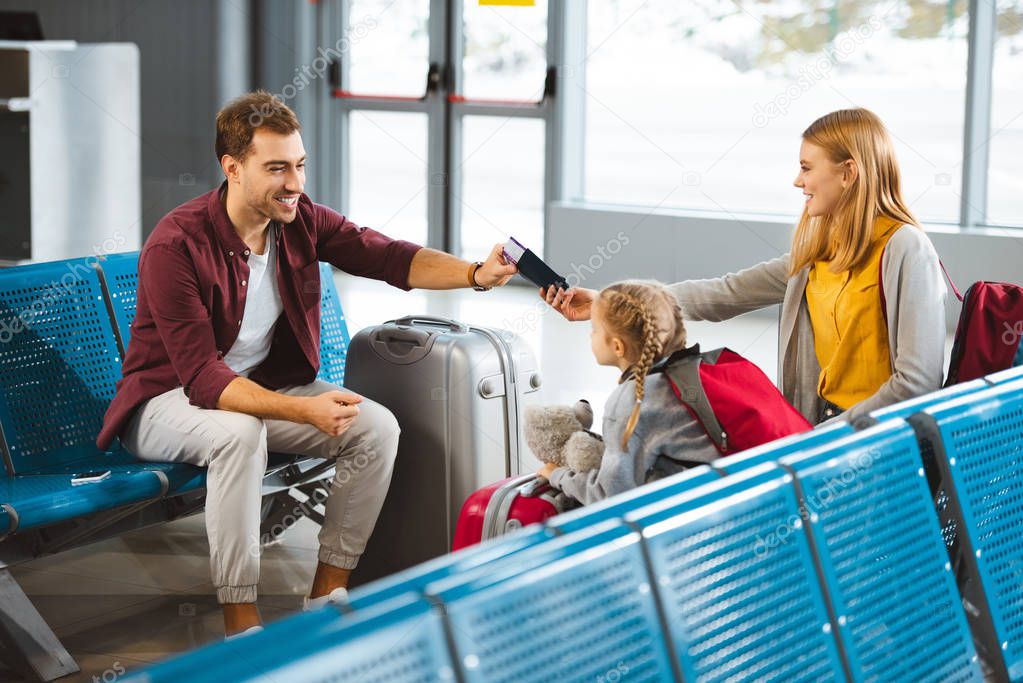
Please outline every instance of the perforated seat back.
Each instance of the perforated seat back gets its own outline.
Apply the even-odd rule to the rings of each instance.
[[[325,263],[320,263],[321,285],[320,368],[317,378],[339,385],[343,385],[345,364],[350,338],[345,318],[334,282],[331,266]],[[123,345],[126,350],[130,337],[130,329],[136,314],[138,279],[138,251],[106,256],[101,265],[103,277],[109,293],[111,305]]]
[[[106,290],[122,345],[122,351],[127,348],[130,337],[130,328],[136,315],[138,280],[138,265],[139,251],[106,255],[100,264],[100,274]]]
[[[627,518],[642,529],[674,648],[680,661],[684,681],[735,681],[746,680],[815,681],[844,680],[843,668],[806,536],[802,526],[791,476],[775,465],[763,464],[700,489],[699,495],[685,494],[635,512]]]
[[[97,273],[87,258],[0,270],[0,423],[8,450],[8,467],[16,474],[47,471],[102,456],[94,444],[120,373],[120,357]]]
[[[331,607],[297,615],[267,626],[265,631],[238,639],[214,644],[130,675],[125,683],[176,683],[187,680],[193,683],[292,681],[307,683],[424,683],[430,681],[454,681],[454,669],[445,640],[441,614],[424,600],[405,595],[356,614],[342,616]]]
[[[903,420],[897,418],[818,450],[785,458],[782,462],[795,473],[803,504],[809,515],[809,528],[853,680],[981,681],[980,668],[941,533],[914,432]]]
[[[855,430],[847,421],[837,421],[808,431],[788,436],[736,454],[717,459],[710,465],[724,474],[735,474],[768,463],[775,463],[783,456],[813,448],[852,434]]]
[[[318,378],[338,385],[343,386],[345,366],[350,338],[345,318],[334,282],[332,268],[328,263],[320,263],[321,279],[320,363]]]
[[[547,683],[551,681],[583,681],[622,680],[650,683],[672,680],[673,673],[637,534],[618,522],[611,522],[562,537],[429,588],[427,592],[443,602],[450,626],[449,630],[465,683]]]
[[[1014,681],[1023,680],[1023,497],[1023,380],[1015,380],[936,406],[913,418],[912,422],[934,454],[945,479],[944,487],[959,525],[964,575],[959,578],[965,599],[972,605],[971,622],[985,651],[1005,666],[1004,674]]]

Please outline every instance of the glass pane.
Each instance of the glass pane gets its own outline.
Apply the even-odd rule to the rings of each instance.
[[[429,0],[350,0],[349,33],[336,49],[343,54],[343,59],[350,59],[350,91],[359,94],[376,94],[410,96],[422,96],[425,91],[428,68],[428,30]]]
[[[922,2],[796,0],[792,3],[736,2],[680,3],[661,0],[589,3],[586,183],[589,199],[719,210],[769,212],[795,218],[802,210],[803,196],[792,184],[797,173],[800,134],[814,119],[833,110],[861,106],[875,111],[891,130],[902,172],[904,198],[920,219],[958,221],[967,51],[966,1]]]
[[[483,259],[495,243],[502,242],[513,236],[539,255],[543,254],[543,215],[545,127],[542,120],[476,116],[463,118],[463,143],[462,162],[463,184],[461,195],[456,197],[461,209],[461,235],[460,256],[470,260]]]
[[[988,184],[988,223],[999,225],[1023,225],[1023,195],[1020,191],[1023,174],[1023,0],[999,0],[998,5],[998,36],[996,41],[993,74],[992,110]]]
[[[425,114],[389,113],[357,110],[352,112],[350,133],[351,149],[349,173],[350,177],[351,206],[348,217],[357,224],[373,228],[391,237],[425,244],[427,239],[427,122]]]
[[[535,6],[480,6],[477,0],[465,0],[463,16],[464,36],[463,95],[470,98],[499,99],[538,101],[542,95],[546,71],[547,0],[537,0]]]

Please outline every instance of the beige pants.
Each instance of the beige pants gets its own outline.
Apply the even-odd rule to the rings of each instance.
[[[150,399],[140,407],[124,434],[124,445],[140,459],[161,462],[180,462],[208,468],[205,514],[210,548],[211,573],[220,603],[255,603],[259,578],[261,489],[268,451],[336,459],[336,470],[325,505],[325,521],[319,534],[319,561],[342,569],[355,568],[376,522],[389,486],[398,444],[399,427],[390,410],[365,398],[359,405],[360,412],[350,428],[339,437],[330,437],[312,426],[277,420],[264,420],[238,412],[203,409],[190,405],[181,387]],[[339,388],[317,380],[312,384],[282,389],[279,393],[296,396],[312,396]]]

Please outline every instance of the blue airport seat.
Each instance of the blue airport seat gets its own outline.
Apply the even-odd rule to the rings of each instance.
[[[130,504],[162,497],[169,486],[166,475],[158,469],[144,469],[131,466],[111,466],[111,477],[101,482],[72,486],[70,474],[37,474],[0,478],[0,508],[5,514],[0,517],[0,535],[7,535],[14,532],[43,526]]]
[[[944,544],[914,432],[904,420],[894,419],[823,447],[784,458],[781,463],[796,476],[802,507],[809,519],[809,531],[852,680],[982,681],[981,671]]]
[[[320,263],[321,289],[320,366],[318,378],[339,385],[343,384],[345,363],[350,340],[346,322],[334,281],[331,265]],[[138,279],[138,263],[139,251],[107,255],[101,263],[102,274],[122,344],[125,350],[130,339],[130,330],[136,314]]]
[[[861,426],[865,426],[886,420],[899,418],[906,419],[912,415],[929,407],[969,393],[984,389],[991,385],[983,379],[977,379],[953,385],[949,387],[872,411],[868,415],[869,420]]]
[[[1017,364],[1016,366],[1005,370],[987,375],[984,379],[989,383],[993,385],[1005,383],[1017,380],[1023,379],[1023,365]],[[1023,344],[1021,344],[1019,353],[1023,353]]]
[[[138,265],[139,251],[106,255],[100,263],[100,273],[113,315],[122,350],[126,350],[130,339],[130,329],[136,315],[138,280]]]
[[[460,665],[462,683],[535,683],[614,680],[656,683],[674,679],[673,669],[663,636],[663,630],[637,534],[620,522],[610,522],[566,535],[469,572],[438,582],[427,589],[427,594],[444,606],[455,659]]]
[[[319,379],[338,385],[343,386],[345,366],[350,339],[346,321],[334,281],[332,267],[326,263],[320,263],[321,284],[320,356]]]
[[[555,537],[553,530],[537,525],[527,527],[468,548],[441,556],[402,571],[353,589],[341,609],[348,611],[358,611],[407,593],[423,594],[428,585],[450,576],[462,574],[474,568],[488,564],[548,541]]]
[[[120,358],[97,274],[86,258],[0,270],[0,319],[5,323],[0,346],[0,420],[7,449],[6,462],[11,474],[46,473],[64,465],[131,462],[125,453],[100,453],[93,443],[120,375]]]
[[[321,286],[321,329],[320,350],[321,366],[318,378],[341,385],[343,381],[346,355],[350,339],[330,265],[321,262],[320,266]],[[100,263],[100,272],[116,326],[122,350],[127,348],[136,313],[138,280],[138,265],[139,251],[107,255]],[[186,465],[176,465],[167,471],[170,483],[169,494],[173,495],[204,488],[206,471]],[[273,453],[269,455],[272,464],[284,464],[295,460],[294,456]]]
[[[641,531],[667,623],[672,646],[680,661],[683,681],[773,680],[778,681],[844,681],[843,668],[798,507],[792,477],[775,464],[765,463],[631,513],[626,519]]]
[[[909,419],[919,436],[922,450],[934,457],[948,501],[949,512],[959,525],[958,544],[951,551],[960,590],[980,653],[998,680],[1023,681],[1023,550],[1023,411],[1023,379],[1001,383],[989,389],[964,396],[930,408]]]
[[[333,683],[337,681],[358,681],[364,683],[414,683],[455,680],[454,668],[447,648],[441,614],[425,600],[406,595],[352,615],[342,615],[333,606],[293,616],[269,625],[261,632],[215,644],[133,673],[125,678],[125,683],[203,683],[289,681],[308,683]]]
[[[861,428],[866,428],[884,421],[894,419],[907,419],[913,415],[931,406],[987,388],[992,385],[985,379],[975,379],[904,401],[873,411],[856,425]],[[958,522],[947,514],[948,499],[947,494],[938,483],[940,477],[934,468],[935,464],[934,458],[924,458],[924,471],[933,493],[934,503],[939,514],[943,538],[947,547],[952,548],[957,541]]]
[[[93,444],[120,373],[120,358],[98,276],[89,259],[76,259],[0,270],[0,320],[4,320],[0,350],[0,426],[3,432],[4,456],[8,477],[0,488],[5,519],[0,524],[8,533],[67,520],[84,514],[159,497],[170,482],[160,467],[138,462],[121,448],[101,451]],[[70,474],[99,469],[113,471],[105,481],[73,487]]]
[[[775,440],[733,455],[719,458],[710,464],[723,475],[735,474],[768,463],[775,463],[782,457],[793,453],[811,449],[854,433],[854,428],[847,422],[838,420],[809,431],[795,434]]]
[[[701,465],[656,481],[595,503],[575,509],[551,518],[546,522],[547,526],[562,534],[571,532],[606,521],[623,519],[627,513],[636,509],[699,487],[707,483],[719,480],[722,475],[707,465]]]

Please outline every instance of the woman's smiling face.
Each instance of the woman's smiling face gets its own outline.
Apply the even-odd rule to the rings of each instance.
[[[805,206],[809,216],[814,217],[830,214],[837,204],[843,192],[851,181],[852,176],[851,172],[852,162],[848,161],[840,164],[832,162],[821,147],[804,140],[800,148],[800,170],[794,182],[794,186],[802,189],[807,198]]]

